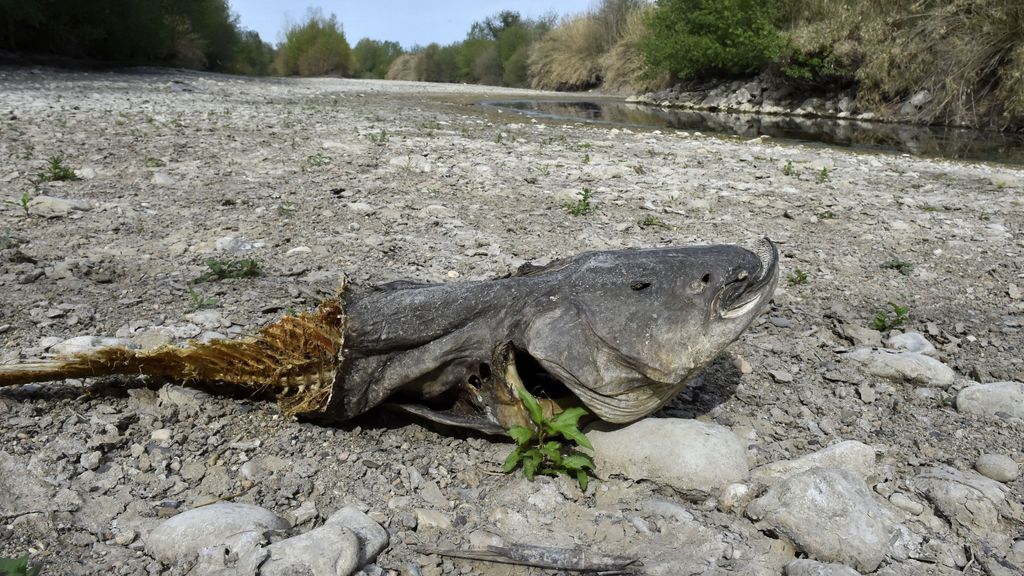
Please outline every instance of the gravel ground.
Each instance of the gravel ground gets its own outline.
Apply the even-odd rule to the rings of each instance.
[[[650,574],[780,574],[795,555],[881,574],[1014,574],[1024,562],[1021,498],[1024,482],[1009,464],[1024,462],[1024,394],[1007,393],[996,410],[969,411],[957,393],[978,383],[1024,381],[1024,171],[1012,167],[872,154],[762,140],[746,141],[695,134],[538,122],[474,105],[485,97],[546,97],[546,93],[468,86],[327,79],[251,79],[163,70],[97,74],[0,68],[0,364],[41,357],[72,336],[128,338],[140,346],[250,333],[288,311],[310,309],[347,279],[354,291],[392,280],[455,282],[505,275],[527,261],[541,262],[587,250],[699,243],[753,244],[766,235],[780,246],[783,276],[771,310],[659,416],[692,418],[726,427],[742,441],[754,478],[742,488],[695,497],[627,469],[593,481],[585,494],[565,478],[528,480],[498,472],[510,446],[490,439],[442,434],[415,423],[377,416],[334,429],[287,420],[272,403],[216,397],[134,378],[24,386],[0,392],[0,557],[27,554],[46,562],[45,574],[187,574],[192,558],[161,565],[146,549],[146,534],[170,515],[218,500],[257,504],[286,518],[302,533],[345,506],[354,505],[389,531],[390,543],[367,574],[539,574],[551,571],[453,559],[417,552],[417,546],[468,547],[497,542],[573,546],[641,557]],[[859,476],[812,477],[831,486],[864,483],[899,543],[875,543],[878,563],[813,544],[764,509],[782,497],[771,492],[753,511],[745,505],[762,492],[807,484],[757,480],[760,467],[814,453],[845,439],[869,445],[875,456]],[[896,346],[900,330],[922,334],[936,349],[928,356],[952,370],[952,378],[885,373],[842,354],[856,346]],[[260,276],[194,284],[210,259],[258,262]],[[890,302],[909,309],[909,318],[893,331],[873,332],[872,321]],[[998,482],[972,472],[981,454],[1001,456],[1014,473]],[[37,182],[55,154],[81,178],[68,181]],[[953,489],[977,481],[995,485],[982,506]],[[589,189],[595,210],[573,217],[566,206]],[[959,476],[935,481],[937,469]],[[796,500],[815,501],[806,488]]]

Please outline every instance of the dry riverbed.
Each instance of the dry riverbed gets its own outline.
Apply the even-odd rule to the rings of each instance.
[[[45,562],[44,574],[270,573],[303,536],[317,558],[339,553],[337,542],[354,534],[359,548],[316,574],[344,573],[358,565],[368,574],[542,574],[550,571],[441,557],[420,549],[535,544],[638,557],[649,574],[1018,574],[1024,564],[1021,465],[1024,455],[1024,171],[1015,168],[679,133],[538,122],[472,105],[479,99],[543,94],[468,86],[341,80],[253,80],[182,72],[78,73],[0,68],[0,363],[14,363],[67,350],[77,336],[111,337],[142,347],[251,333],[289,311],[310,309],[346,281],[356,290],[391,280],[454,282],[505,275],[527,261],[541,262],[587,250],[703,243],[753,244],[766,235],[780,246],[783,277],[771,309],[655,421],[603,441],[597,476],[584,494],[567,478],[528,480],[498,472],[510,445],[376,416],[334,429],[287,420],[273,403],[217,397],[131,378],[25,386],[0,392],[0,557],[27,555]],[[262,506],[212,509],[260,528],[249,538],[210,536],[199,553],[164,523],[175,517],[193,534],[212,522],[186,523],[217,501]],[[255,260],[259,276],[197,283],[210,261]],[[78,180],[37,182],[55,154]],[[880,331],[870,329],[879,311],[898,321],[890,302],[910,312],[901,325]],[[574,216],[565,207],[588,189],[593,210]]]

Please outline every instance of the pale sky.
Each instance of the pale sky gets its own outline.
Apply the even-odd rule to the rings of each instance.
[[[296,23],[303,20],[308,6],[319,7],[326,17],[333,12],[341,23],[351,46],[364,37],[385,41],[398,41],[405,49],[417,44],[424,45],[434,42],[444,45],[463,40],[472,23],[505,10],[516,10],[524,17],[536,17],[552,12],[560,16],[582,12],[594,4],[594,0],[459,0],[445,1],[423,0],[326,0],[309,4],[269,0],[228,0],[232,10],[239,15],[241,27],[258,31],[263,40],[275,45],[281,40],[281,33],[287,18]]]

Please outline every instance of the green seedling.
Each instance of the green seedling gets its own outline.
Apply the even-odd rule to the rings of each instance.
[[[530,416],[532,427],[514,426],[507,432],[515,440],[516,446],[503,463],[503,472],[509,473],[521,466],[525,477],[531,481],[538,475],[555,476],[562,474],[576,478],[582,491],[586,491],[588,484],[588,469],[593,470],[593,463],[589,456],[580,452],[578,448],[594,449],[591,443],[578,428],[579,419],[588,413],[583,407],[573,407],[554,415],[550,419],[545,416],[536,398],[519,385],[516,389],[517,395]]]
[[[782,174],[786,176],[791,176],[798,175],[791,160],[787,160],[782,170]]]
[[[38,179],[45,182],[60,181],[73,181],[78,179],[73,170],[64,164],[64,158],[59,155],[55,155],[48,158],[46,169],[42,172],[38,173]]]
[[[830,170],[826,167],[822,167],[820,171],[818,172],[816,180],[820,184],[827,182],[830,178]]]
[[[804,271],[799,268],[795,268],[794,270],[787,275],[787,280],[789,284],[794,286],[806,284],[808,280],[808,275]]]
[[[636,223],[642,228],[649,228],[656,227],[666,229],[670,229],[671,227],[658,217],[651,215],[649,215],[641,219]]]
[[[17,558],[0,558],[0,576],[38,576],[42,568],[42,564],[38,563],[33,566],[29,567],[28,556]]]
[[[834,213],[830,210],[826,210],[817,214],[818,220],[828,220],[835,219]]]
[[[587,164],[589,164],[591,160],[590,154],[589,153],[585,153],[582,159],[582,163]]]
[[[389,138],[389,134],[386,130],[382,128],[379,133],[373,134],[374,133],[369,134],[369,139],[375,144],[380,145],[384,145],[388,142]]]
[[[206,297],[196,291],[190,286],[186,288],[191,301],[193,311],[216,306],[219,302],[215,299]]]
[[[201,275],[192,282],[194,284],[217,281],[232,278],[249,278],[259,276],[260,272],[258,263],[254,259],[224,260],[210,259],[205,262],[209,270]]]
[[[592,192],[589,188],[585,187],[577,194],[578,198],[575,202],[567,202],[565,206],[567,210],[571,215],[576,216],[584,215],[592,211],[595,207],[591,204]]]
[[[316,154],[308,156],[306,160],[308,165],[318,167],[329,165],[331,162],[331,158],[322,154],[318,152]]]
[[[162,159],[154,157],[145,157],[144,163],[146,167],[155,168],[164,167],[166,164]]]
[[[909,262],[903,260],[896,256],[893,256],[889,259],[881,264],[881,269],[889,269],[898,271],[901,274],[905,276],[909,276],[913,269],[913,265]]]
[[[872,327],[876,330],[883,332],[904,325],[910,318],[910,307],[902,306],[892,302],[888,302],[891,311],[882,310],[877,313],[872,322]]]

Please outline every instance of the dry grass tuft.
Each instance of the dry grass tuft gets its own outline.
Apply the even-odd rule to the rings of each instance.
[[[393,61],[385,76],[386,79],[391,80],[424,81],[425,79],[423,56],[421,53],[408,53],[400,56]]]

